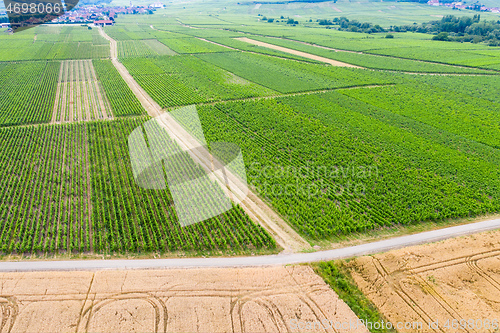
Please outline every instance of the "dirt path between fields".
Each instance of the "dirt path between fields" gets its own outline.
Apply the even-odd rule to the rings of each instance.
[[[76,94],[76,98],[78,102],[76,105],[76,121],[80,121],[84,120],[84,118],[82,114],[82,104],[84,104],[83,96],[81,92],[81,82],[82,80],[80,76],[80,66],[81,62],[75,62],[75,71],[76,75],[75,82]]]
[[[133,78],[123,65],[117,60],[117,43],[105,33],[102,28],[98,28],[101,35],[105,38],[110,41],[112,62],[122,77],[137,97],[150,116],[156,117],[162,114],[167,121],[162,123],[169,134],[178,144],[187,149],[193,159],[205,169],[211,170],[212,166],[212,156],[207,152],[200,151],[198,141],[187,132],[171,117],[162,110],[162,109]],[[253,220],[257,222],[271,234],[279,245],[284,248],[285,252],[290,252],[299,251],[311,248],[310,244],[306,241],[297,233],[276,213],[267,205],[252,191],[248,190],[246,198],[239,204]],[[227,179],[222,179],[215,177],[222,189],[226,189],[226,183]],[[228,172],[228,178],[233,179],[237,178]],[[245,192],[245,188],[240,191]]]
[[[80,83],[82,91],[82,95],[84,96],[84,103],[83,107],[82,116],[84,120],[89,121],[91,120],[90,112],[89,97],[87,91],[87,77],[86,73],[84,69],[84,62],[80,62],[80,70],[82,74],[83,78],[81,83]]]
[[[241,41],[251,44],[272,49],[274,50],[283,52],[303,57],[309,59],[327,63],[333,66],[339,67],[362,68],[361,67],[346,63],[319,56],[292,49],[286,48],[279,46],[263,42],[254,40],[246,37],[235,38],[235,39]]]
[[[430,61],[386,55],[372,53],[359,51],[340,49],[329,47],[307,42],[292,39],[283,37],[269,36],[268,35],[256,34],[244,31],[235,31],[243,34],[253,36],[257,36],[270,38],[279,39],[295,42],[303,44],[337,52],[353,53],[369,55],[369,56],[408,60],[413,61],[430,64],[436,64],[451,67],[465,69],[478,69],[491,72],[491,74],[485,73],[486,74],[464,73],[437,73],[415,72],[417,73],[403,71],[393,70],[379,69],[367,68],[371,70],[381,71],[385,71],[409,74],[428,75],[470,76],[489,75],[498,75],[499,71],[493,70],[489,70],[485,68],[475,67],[470,67],[438,62],[434,61]],[[183,26],[193,28],[197,28],[189,25],[183,24]],[[224,28],[219,28],[216,30],[229,30]],[[198,28],[201,29],[213,29],[211,28]]]
[[[91,60],[84,62],[85,72],[85,74],[87,79],[85,83],[87,87],[89,103],[90,107],[90,119],[92,120],[99,119],[99,111],[98,113],[99,107],[97,101],[96,103],[96,98],[94,90],[94,87],[92,83],[92,77],[90,71],[90,66],[92,66]]]
[[[103,119],[109,118],[111,119],[113,118],[110,110],[108,110],[107,111],[107,102],[103,96],[103,92],[101,92],[100,86],[99,86],[96,73],[94,68],[92,64],[90,62],[90,74],[96,95],[98,104],[98,107],[100,111],[100,118]],[[110,114],[108,116],[108,111],[109,111]]]
[[[141,104],[150,116],[155,117],[161,114],[161,108],[142,88],[133,78],[123,64],[118,61],[117,53],[117,42],[113,39],[108,36],[101,27],[98,27],[99,33],[106,39],[110,42],[110,50],[111,60],[113,64],[118,71],[129,87],[139,100]]]
[[[69,106],[70,104],[68,117],[66,120],[70,122],[72,122],[74,117],[73,117],[75,110],[75,105],[77,101],[75,99],[74,78],[74,61],[69,60],[68,64],[69,70],[70,71],[69,82]]]

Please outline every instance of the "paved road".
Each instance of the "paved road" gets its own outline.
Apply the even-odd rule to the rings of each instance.
[[[433,242],[449,238],[500,228],[500,219],[473,223],[405,236],[349,247],[332,250],[307,253],[281,254],[276,255],[221,258],[196,258],[174,259],[120,260],[81,260],[59,261],[32,261],[10,262],[0,262],[0,271],[40,271],[63,270],[90,270],[113,269],[150,269],[185,268],[232,267],[267,266],[304,263],[345,258],[376,253],[398,248],[425,243]]]

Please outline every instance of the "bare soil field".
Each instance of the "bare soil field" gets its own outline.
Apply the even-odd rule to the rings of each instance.
[[[392,323],[423,323],[421,329],[414,325],[398,331],[404,332],[500,332],[497,325],[492,324],[495,320],[500,324],[500,230],[447,240],[437,243],[410,247],[372,256],[361,257],[349,262],[353,277],[360,288],[367,296]]]
[[[61,63],[59,78],[52,118],[52,123],[87,121],[99,119],[113,119],[110,104],[100,83],[97,79],[94,67],[91,60],[68,60]]]
[[[0,273],[1,290],[0,297],[1,332],[34,332],[137,332],[268,332],[297,331],[293,320],[306,322],[319,321],[326,319],[337,322],[357,321],[357,317],[341,299],[307,266],[288,267],[212,269],[101,271],[25,273]],[[363,327],[355,332],[368,332]],[[334,332],[346,332],[350,330],[338,329]]]

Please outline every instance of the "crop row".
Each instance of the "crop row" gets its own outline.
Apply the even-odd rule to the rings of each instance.
[[[242,79],[212,64],[208,63],[190,55],[183,55],[170,57],[122,59],[123,63],[142,87],[163,107],[194,104],[194,103],[252,97],[265,96],[275,93],[271,90],[251,82]]]
[[[127,139],[128,134],[147,119],[142,117],[103,122],[39,126],[0,128],[0,252],[5,253],[40,253],[92,252],[97,253],[122,252],[217,251],[242,251],[277,248],[275,242],[262,228],[251,221],[241,208],[235,206],[227,212],[205,221],[182,228],[177,219],[178,213],[168,190],[147,190],[139,188],[135,182],[129,158]],[[196,165],[185,154],[165,162],[181,172],[196,171]],[[210,202],[202,199],[198,204],[200,209],[211,209]],[[209,182],[204,186],[215,186]]]
[[[174,51],[181,54],[205,53],[220,52],[228,52],[233,50],[216,44],[193,37],[187,37],[185,38],[176,38],[160,39],[158,40],[167,46]]]
[[[373,105],[447,131],[499,149],[500,136],[499,111],[498,103],[470,96],[461,92],[456,92],[452,95],[445,89],[430,85],[409,82],[389,87],[345,91],[344,94]]]
[[[84,127],[69,125],[64,127],[54,126],[15,128],[7,128],[0,131],[2,147],[0,159],[2,166],[0,209],[0,226],[1,252],[6,253],[36,253],[73,250],[78,251],[88,251],[90,247],[90,234],[87,196],[89,192],[86,186],[88,174],[85,170],[84,138],[82,134]]]
[[[109,58],[109,43],[96,45],[89,42],[49,42],[37,41],[33,44],[33,40],[0,40],[0,61],[43,60],[87,59]],[[14,52],[11,50],[17,50]]]
[[[372,72],[360,69],[328,66],[321,64],[315,64],[283,59],[256,54],[237,52],[230,52],[228,53],[200,54],[197,57],[224,69],[246,79],[282,93],[286,93],[344,87],[390,83],[394,82],[394,78],[388,73],[376,72]]]
[[[60,66],[60,62],[29,62],[25,63],[14,63],[5,65],[0,71],[0,126],[30,123],[41,123],[50,121],[52,110],[54,103],[57,86],[57,79]]]
[[[144,113],[144,110],[137,98],[132,92],[120,75],[116,69],[109,60],[94,60],[93,63],[98,78],[104,88],[107,97],[110,103],[115,116],[139,115]]]
[[[176,53],[171,50],[166,46],[155,39],[148,40],[130,40],[122,41],[118,42],[118,49],[120,58],[125,57],[143,57],[165,55],[175,55]]]
[[[315,94],[268,100],[226,103],[200,107],[199,113],[208,141],[230,141],[242,146],[249,183],[262,196],[301,233],[308,238],[323,239],[336,235],[393,225],[415,223],[423,221],[475,215],[498,209],[499,205],[489,198],[491,191],[479,189],[476,185],[481,181],[492,179],[488,176],[471,181],[477,175],[474,170],[469,170],[468,178],[454,179],[450,172],[452,165],[447,173],[442,170],[438,173],[430,166],[440,165],[442,156],[432,154],[433,160],[418,164],[409,158],[404,157],[392,147],[367,138],[375,131],[370,129],[370,120],[364,119],[367,123],[356,122],[357,118],[344,115],[347,110],[354,114],[356,109],[342,108],[335,102]],[[461,162],[465,163],[468,159],[462,155]],[[484,165],[480,175],[486,175]],[[467,165],[462,167],[461,172],[466,172]],[[344,126],[343,122],[351,123],[349,127]],[[356,133],[358,127],[365,128]],[[365,133],[362,139],[359,133]]]
[[[429,63],[407,59],[391,58],[367,54],[362,54],[355,52],[348,52],[336,51],[314,46],[285,39],[277,38],[269,38],[257,36],[253,36],[250,38],[257,40],[276,45],[289,48],[332,59],[364,67],[376,69],[401,71],[410,72],[445,73],[477,73],[486,72],[478,69],[456,67],[433,63]]]

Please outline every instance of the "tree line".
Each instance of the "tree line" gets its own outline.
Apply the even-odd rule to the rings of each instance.
[[[500,21],[481,21],[479,13],[471,17],[458,17],[451,15],[447,15],[440,20],[428,22],[418,25],[417,24],[391,27],[392,31],[397,32],[407,32],[407,31],[423,33],[430,33],[436,35],[432,38],[435,40],[447,41],[466,42],[479,43],[483,42],[487,43],[491,46],[500,46]]]

